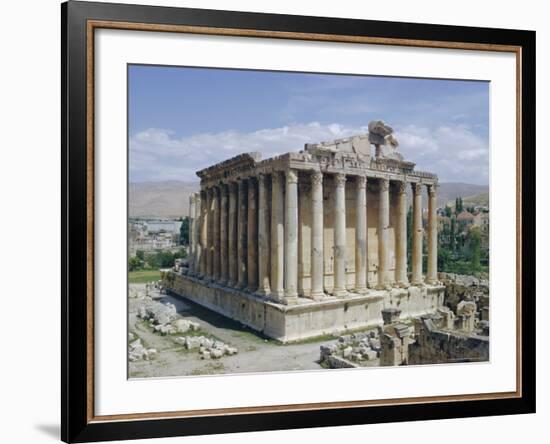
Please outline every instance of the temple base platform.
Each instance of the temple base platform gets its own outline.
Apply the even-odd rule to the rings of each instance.
[[[400,308],[402,318],[417,316],[432,313],[443,305],[445,286],[438,285],[411,286],[407,288],[393,288],[389,290],[368,289],[367,294],[358,294],[351,291],[343,297],[336,297],[328,295],[319,301],[300,296],[291,306],[275,301],[268,296],[264,296],[220,285],[214,282],[204,280],[196,276],[170,270],[165,270],[161,272],[162,284],[166,290],[239,322],[264,335],[285,343],[332,334],[339,334],[349,331],[358,330],[382,324],[382,309],[391,307]]]

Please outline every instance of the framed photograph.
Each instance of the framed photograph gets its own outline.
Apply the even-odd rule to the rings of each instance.
[[[68,1],[62,5],[62,440],[80,442],[526,413],[535,412],[535,32],[527,31]]]

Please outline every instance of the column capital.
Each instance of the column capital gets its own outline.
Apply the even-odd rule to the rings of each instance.
[[[421,183],[417,183],[413,182],[412,184],[411,182],[411,187],[414,194],[420,194],[422,191],[422,185]]]
[[[434,197],[436,195],[437,191],[437,188],[440,186],[436,183],[432,184],[428,184],[427,186],[427,190],[430,197]]]
[[[287,183],[298,183],[298,175],[297,171],[292,169],[289,169],[285,171],[286,179]]]
[[[406,194],[406,186],[407,182],[405,181],[398,181],[397,184],[397,190],[399,194]]]
[[[380,191],[388,191],[389,189],[389,179],[381,178],[379,180]]]
[[[334,175],[335,184],[337,187],[341,187],[345,186],[346,180],[346,174],[342,173],[338,173]]]
[[[323,177],[323,173],[319,171],[315,171],[311,173],[311,182],[312,186],[317,186],[322,185]]]
[[[365,188],[367,183],[367,177],[362,175],[358,175],[360,176],[356,176],[356,182],[358,187],[361,188]]]

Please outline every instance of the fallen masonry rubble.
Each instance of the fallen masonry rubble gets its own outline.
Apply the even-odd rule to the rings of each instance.
[[[143,345],[141,339],[137,338],[129,343],[129,360],[132,362],[143,360],[151,360],[157,356],[157,350],[153,348],[146,349]],[[129,338],[133,338],[133,334],[132,336]]]
[[[177,319],[178,315],[175,306],[170,303],[164,304],[147,297],[143,299],[142,305],[138,305],[137,316],[142,319],[149,322],[153,329],[157,332],[163,335],[172,334],[185,333],[189,331],[196,331],[200,329],[200,324],[196,322],[184,319]]]
[[[178,344],[182,345],[189,350],[197,350],[201,356],[202,359],[218,359],[225,355],[233,355],[238,353],[238,349],[230,346],[221,341],[212,339],[202,336],[185,336],[181,337],[177,337],[175,340]]]
[[[380,350],[380,342],[377,330],[372,330],[367,332],[356,333],[340,336],[336,342],[320,345],[320,363],[330,368],[350,368],[371,365],[378,359]]]

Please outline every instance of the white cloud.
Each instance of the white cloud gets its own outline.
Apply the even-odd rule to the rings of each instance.
[[[462,182],[484,184],[488,183],[489,173],[489,149],[488,142],[478,135],[471,131],[469,127],[465,125],[440,126],[432,130],[422,127],[412,125],[396,129],[396,136],[400,142],[400,149],[406,159],[413,161],[417,164],[417,169],[438,173],[440,181],[451,182]]]
[[[196,171],[244,152],[259,151],[265,159],[285,152],[302,150],[305,144],[331,140],[366,132],[366,127],[353,127],[335,123],[324,125],[317,122],[304,124],[293,124],[278,128],[268,128],[246,133],[231,130],[213,134],[201,134],[180,138],[175,137],[173,131],[153,128],[137,133],[130,138],[130,181],[163,180],[197,181]],[[416,168],[437,173],[442,181],[458,181],[476,183],[488,183],[488,144],[464,125],[442,126],[432,129],[410,125],[396,129],[396,135],[400,143],[400,150],[406,159],[418,163]]]

